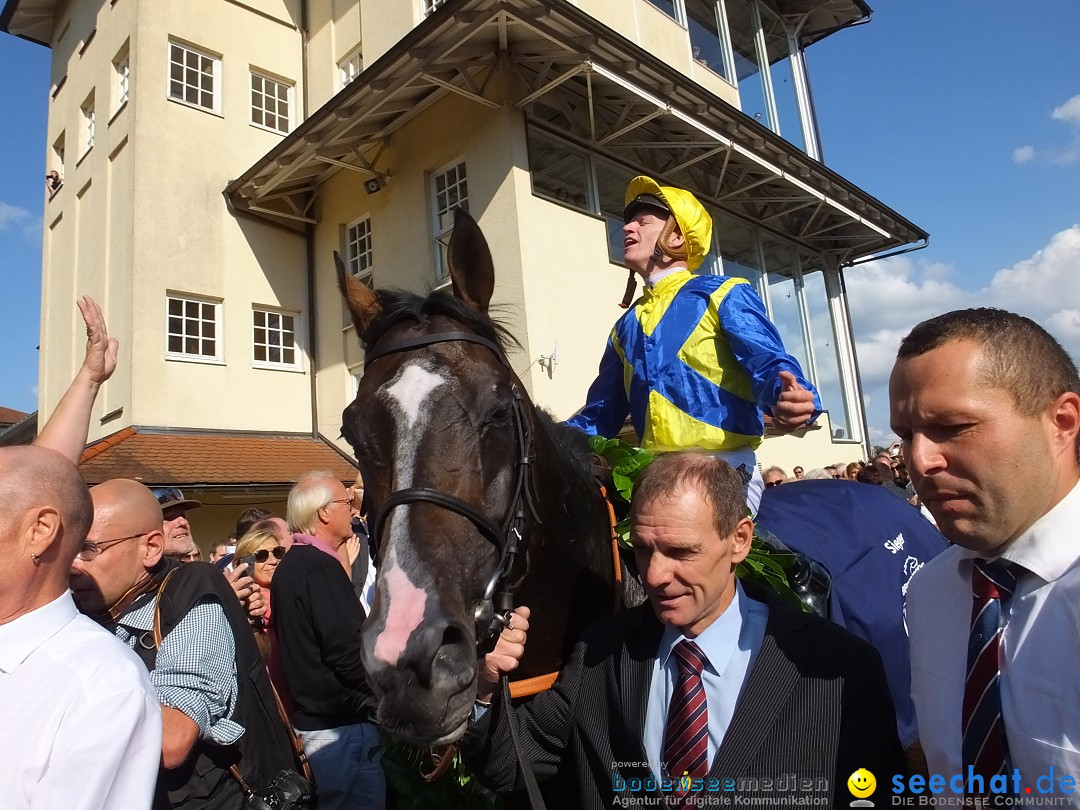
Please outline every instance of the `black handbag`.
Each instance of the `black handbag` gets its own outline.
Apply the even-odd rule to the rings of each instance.
[[[258,790],[248,791],[243,807],[247,810],[313,810],[315,806],[315,788],[311,781],[293,770],[282,770],[272,778],[269,784]]]

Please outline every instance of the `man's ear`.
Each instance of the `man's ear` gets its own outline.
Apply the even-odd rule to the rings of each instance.
[[[745,560],[751,548],[754,530],[754,523],[748,518],[742,518],[736,526],[732,538],[732,557],[733,563],[737,564]]]
[[[50,505],[32,510],[27,516],[26,535],[27,553],[39,558],[43,557],[54,546],[62,531],[62,521],[59,511]]]
[[[151,568],[159,562],[163,554],[164,548],[164,538],[162,530],[156,530],[147,534],[141,541],[144,546],[143,561],[144,568]]]
[[[1045,412],[1048,421],[1051,426],[1052,443],[1063,452],[1071,454],[1075,457],[1076,439],[1077,435],[1080,430],[1080,395],[1073,392],[1065,392],[1049,405]]]

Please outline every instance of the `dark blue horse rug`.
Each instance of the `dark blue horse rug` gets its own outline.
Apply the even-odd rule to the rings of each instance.
[[[842,480],[797,481],[764,490],[756,525],[761,529],[772,533],[791,549],[801,552],[825,567],[832,577],[829,618],[875,646],[881,655],[896,709],[899,735],[905,748],[918,738],[914,709],[910,696],[910,663],[904,611],[908,583],[917,570],[948,546],[939,531],[913,507],[877,486]]]

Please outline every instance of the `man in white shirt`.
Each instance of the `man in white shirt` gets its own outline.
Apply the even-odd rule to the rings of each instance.
[[[930,774],[946,778],[945,793],[976,795],[1053,795],[1066,802],[1080,802],[1074,787],[1080,776],[1080,649],[1077,630],[1080,600],[1080,474],[1077,456],[1080,437],[1080,383],[1076,367],[1058,343],[1033,321],[998,309],[975,309],[948,313],[920,324],[902,341],[890,385],[892,427],[903,441],[908,472],[921,500],[953,547],[926,565],[913,579],[908,595],[907,620],[911,643],[912,688],[921,738]]]
[[[145,669],[136,655],[90,619],[79,614],[68,590],[69,571],[92,521],[91,499],[74,466],[57,453],[40,447],[0,448],[0,716],[4,719],[0,742],[0,807],[80,810],[147,808],[152,801],[160,757],[161,725],[159,705]]]

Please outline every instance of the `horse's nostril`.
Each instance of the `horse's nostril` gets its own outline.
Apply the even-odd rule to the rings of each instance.
[[[453,625],[448,625],[443,633],[442,640],[442,647],[453,647],[466,644],[465,634],[461,628]]]

